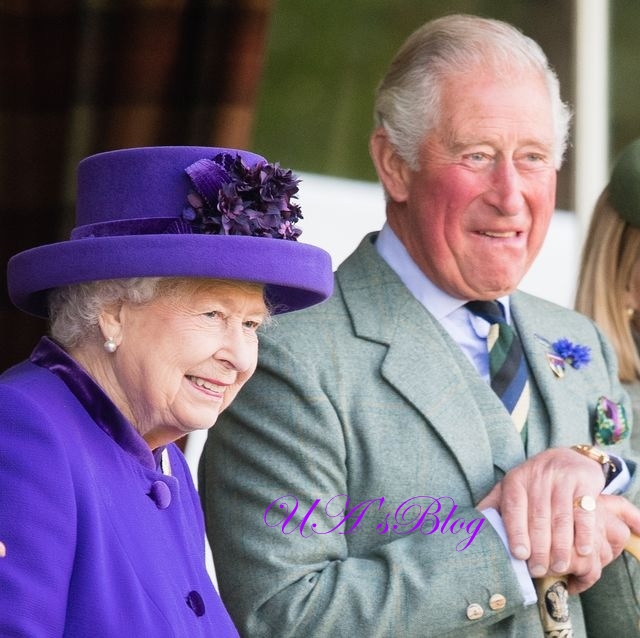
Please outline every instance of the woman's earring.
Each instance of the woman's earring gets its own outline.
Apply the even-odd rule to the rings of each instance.
[[[629,307],[626,309],[627,317],[630,319],[634,316],[635,310],[634,308]]]
[[[110,337],[104,342],[103,346],[105,350],[109,353],[114,353],[117,349],[118,346],[112,337]]]

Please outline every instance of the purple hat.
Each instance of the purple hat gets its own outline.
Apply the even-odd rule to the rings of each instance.
[[[199,277],[239,280],[264,284],[266,297],[274,314],[301,309],[323,301],[332,293],[333,280],[330,256],[322,249],[295,241],[301,232],[294,224],[302,215],[294,201],[298,180],[290,171],[269,163],[258,155],[244,151],[203,147],[150,147],[112,151],[91,156],[80,162],[78,169],[76,224],[70,240],[29,249],[12,257],[8,264],[8,285],[10,298],[18,308],[37,316],[48,317],[47,292],[62,285],[105,279],[139,277]]]

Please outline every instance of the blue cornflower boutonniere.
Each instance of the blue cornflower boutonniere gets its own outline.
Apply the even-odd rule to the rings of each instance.
[[[594,431],[594,441],[600,445],[607,446],[617,443],[629,435],[629,426],[624,406],[603,396],[598,399],[595,412],[596,420]]]
[[[564,376],[567,364],[577,370],[586,366],[591,360],[591,351],[590,347],[573,343],[569,339],[563,338],[550,342],[546,339],[537,335],[540,340],[551,349],[546,354],[546,358],[553,373],[560,379]]]

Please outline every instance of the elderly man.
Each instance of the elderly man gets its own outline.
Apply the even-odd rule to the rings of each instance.
[[[554,209],[556,178],[565,146],[569,115],[560,98],[558,81],[538,45],[507,24],[470,16],[448,16],[422,26],[400,49],[378,89],[370,151],[387,199],[387,221],[380,233],[369,235],[337,271],[334,297],[324,305],[283,318],[262,335],[259,370],[210,435],[201,463],[200,482],[222,597],[245,637],[305,637],[543,636],[533,580],[547,575],[565,575],[569,590],[549,590],[549,611],[561,622],[570,614],[575,636],[636,635],[639,611],[634,594],[635,561],[621,551],[631,531],[640,532],[635,466],[628,453],[627,399],[617,380],[615,356],[594,324],[578,314],[515,290],[541,248]]]

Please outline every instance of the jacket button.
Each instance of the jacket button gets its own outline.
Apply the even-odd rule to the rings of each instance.
[[[506,605],[506,599],[503,595],[499,594],[495,594],[490,597],[489,602],[489,607],[494,611],[498,611],[504,609]]]
[[[150,498],[154,501],[159,509],[164,509],[168,508],[171,502],[171,492],[169,487],[165,482],[158,480],[153,482],[149,494]]]
[[[471,603],[467,608],[466,613],[468,620],[476,620],[480,618],[484,615],[484,611],[480,604],[475,603]]]
[[[205,605],[203,600],[201,596],[196,590],[189,592],[186,598],[187,605],[191,608],[195,615],[199,617],[205,614]]]

